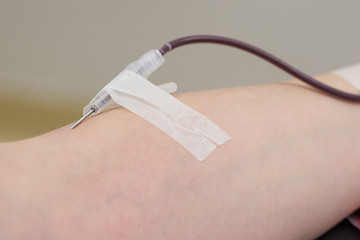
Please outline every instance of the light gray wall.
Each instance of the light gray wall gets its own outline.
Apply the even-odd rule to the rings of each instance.
[[[115,76],[131,61],[137,58],[148,50],[160,47],[164,43],[175,38],[192,34],[216,34],[236,38],[253,44],[267,50],[310,74],[314,74],[324,72],[360,61],[360,0],[310,0],[286,1],[282,0],[262,1],[239,0],[219,1],[168,1],[62,0],[52,1],[38,0],[28,1],[0,0],[0,87],[2,95],[24,93],[33,101],[45,102],[79,100],[86,104],[96,92]],[[227,47],[211,45],[194,45],[178,49],[167,55],[165,65],[149,78],[156,84],[172,81],[178,82],[180,92],[264,83],[291,78],[272,66],[246,53]]]

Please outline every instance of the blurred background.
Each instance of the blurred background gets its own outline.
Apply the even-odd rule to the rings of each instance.
[[[185,0],[181,1],[87,0],[69,1],[36,0],[28,1],[0,0],[0,137],[0,141],[13,141],[38,135],[77,120],[82,115],[82,109],[101,88],[114,77],[129,63],[151,49],[159,48],[165,43],[175,38],[193,34],[215,34],[234,38],[248,42],[264,49],[287,61],[305,72],[312,74],[322,73],[355,63],[360,61],[360,33],[359,29],[360,17],[360,0],[301,0],[295,1],[287,0],[257,1],[251,0],[195,1]],[[166,63],[149,78],[156,84],[174,81],[178,83],[180,92],[268,83],[291,78],[267,63],[241,51],[218,45],[193,45],[178,49],[166,55]]]

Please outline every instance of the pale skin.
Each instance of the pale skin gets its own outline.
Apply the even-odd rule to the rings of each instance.
[[[118,108],[89,119],[73,131],[67,126],[37,137],[17,142],[0,144],[0,239],[193,239],[314,239],[329,229],[360,206],[360,104],[334,98],[296,80],[271,84],[224,89],[176,95],[183,102],[211,119],[230,135],[231,139],[212,153],[206,160],[200,162],[176,142],[152,125],[126,110]],[[357,90],[344,80],[334,75],[327,74],[317,78],[339,89],[358,94]]]

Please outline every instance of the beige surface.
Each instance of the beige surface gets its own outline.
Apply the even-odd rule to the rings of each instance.
[[[0,142],[4,142],[17,140],[34,136],[44,133],[69,123],[75,119],[81,117],[81,109],[77,109],[73,108],[69,109],[62,106],[55,105],[51,108],[49,107],[41,106],[20,100],[0,99],[0,106],[2,113],[0,123]]]
[[[358,30],[360,1],[352,0],[286,1],[282,0],[266,1],[240,1],[236,0],[222,1],[123,1],[111,0],[101,1],[89,0],[69,1],[10,1],[0,1],[0,28],[1,32],[0,49],[0,105],[2,109],[0,121],[0,141],[19,139],[44,132],[77,119],[83,106],[109,81],[116,75],[131,61],[137,58],[149,49],[157,48],[169,40],[189,34],[218,34],[243,40],[263,48],[298,67],[305,72],[312,74],[325,72],[360,61],[359,50],[360,34]],[[165,65],[149,78],[156,84],[172,81],[178,82],[180,92],[188,91],[264,83],[287,79],[290,77],[272,66],[248,54],[225,47],[209,45],[183,47],[167,55]]]

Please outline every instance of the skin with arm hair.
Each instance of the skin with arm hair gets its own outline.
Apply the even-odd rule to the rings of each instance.
[[[233,138],[218,148],[204,161],[200,162],[163,132],[127,110],[119,108],[108,111],[87,120],[73,131],[68,126],[34,138],[16,142],[0,144],[0,239],[214,239],[314,239],[333,226],[360,206],[359,170],[360,166],[360,104],[334,98],[296,80],[270,84],[181,94],[175,96],[183,102],[211,119]],[[358,93],[349,83],[334,75],[328,74],[317,77],[320,81],[345,91]]]

